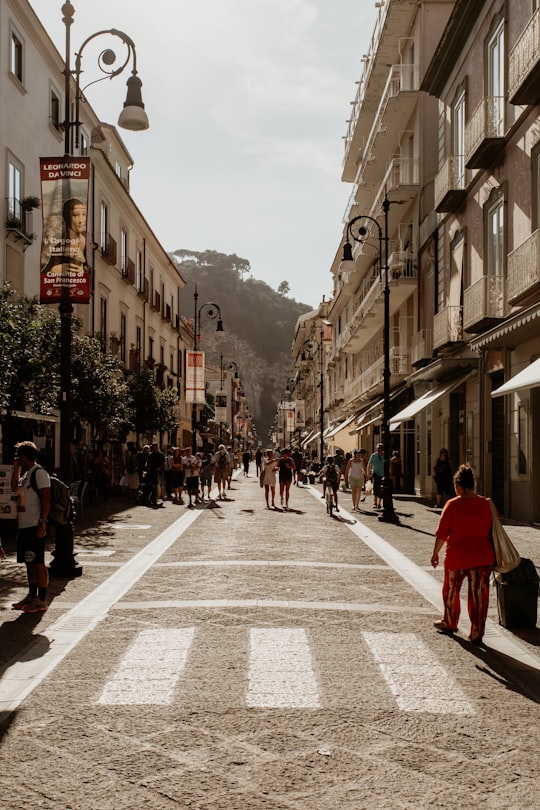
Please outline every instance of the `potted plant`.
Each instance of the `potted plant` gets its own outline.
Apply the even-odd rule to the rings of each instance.
[[[22,230],[22,222],[20,218],[14,215],[8,215],[6,219],[6,229],[15,229]]]
[[[21,206],[24,211],[30,211],[40,207],[40,199],[35,196],[30,195],[25,197],[21,200]]]

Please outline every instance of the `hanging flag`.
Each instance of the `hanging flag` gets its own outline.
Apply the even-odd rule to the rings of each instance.
[[[205,356],[204,352],[194,351],[186,351],[186,403],[205,404],[206,400],[205,391]]]
[[[87,226],[88,194],[90,171],[90,157],[65,157],[40,158],[40,165],[42,209],[42,239],[40,265],[40,303],[90,303],[91,271],[87,261]]]
[[[227,392],[223,390],[218,390],[215,395],[215,418],[218,423],[227,423]]]

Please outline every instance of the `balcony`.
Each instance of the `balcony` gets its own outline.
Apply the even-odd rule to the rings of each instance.
[[[385,165],[396,151],[400,133],[406,129],[416,106],[419,92],[419,70],[416,65],[406,64],[399,64],[391,67],[372,127],[364,147],[358,173],[362,183],[374,183],[380,178],[381,165]]]
[[[463,341],[463,327],[462,306],[452,305],[445,308],[434,316],[433,343],[434,350],[444,348]]]
[[[372,396],[382,391],[384,367],[384,345],[379,341],[374,347],[362,353],[362,366],[364,370],[360,375],[359,380],[360,395],[364,397],[368,395]],[[390,348],[389,366],[393,385],[399,384],[412,372],[410,351],[400,346],[394,346]]]
[[[411,366],[421,366],[425,365],[431,361],[433,354],[433,330],[429,329],[424,329],[417,332],[413,337],[411,351]]]
[[[466,197],[467,174],[465,168],[465,160],[463,155],[452,155],[447,158],[438,174],[436,175],[434,187],[435,209],[438,213],[443,213],[452,212],[456,210]]]
[[[504,318],[505,300],[505,280],[503,276],[495,275],[485,275],[464,291],[463,320],[463,327],[466,332],[479,333],[489,328]]]
[[[511,51],[509,57],[509,97],[512,104],[519,105],[535,105],[540,99],[540,8],[532,16],[524,30]]]
[[[465,129],[465,164],[468,169],[488,168],[498,156],[505,146],[504,117],[505,98],[501,96],[484,97],[474,112]]]
[[[107,264],[114,266],[117,260],[117,244],[113,237],[107,232],[102,239],[101,252],[102,257]]]
[[[6,234],[11,237],[15,242],[22,241],[23,248],[23,252],[32,244],[36,236],[33,232],[33,215],[32,208],[25,205],[25,200],[21,201],[15,198],[8,199],[7,214],[5,224]],[[25,198],[28,200],[33,198]]]
[[[128,283],[133,284],[135,283],[135,265],[132,259],[128,258],[127,257],[122,268],[122,276]]]
[[[509,254],[507,258],[507,295],[509,304],[515,305],[540,289],[540,228],[529,237]]]

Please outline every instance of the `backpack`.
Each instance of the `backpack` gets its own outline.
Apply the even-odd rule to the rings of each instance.
[[[330,486],[334,487],[338,485],[338,472],[336,467],[333,463],[332,465],[328,465],[326,472],[326,481]]]
[[[74,520],[74,507],[69,488],[65,483],[55,476],[51,474],[50,478],[51,490],[51,501],[48,519],[52,523],[64,526]],[[36,469],[31,474],[30,481],[30,485],[38,494],[39,492],[36,481]]]
[[[227,467],[228,465],[227,453],[222,451],[220,451],[220,452],[217,463],[218,468],[222,469]]]

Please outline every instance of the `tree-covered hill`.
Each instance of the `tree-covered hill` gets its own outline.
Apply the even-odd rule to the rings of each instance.
[[[217,303],[221,311],[224,328],[223,338],[217,342],[213,323],[205,323],[204,310],[201,319],[202,345],[208,353],[210,362],[218,366],[223,353],[224,362],[234,361],[238,366],[250,408],[256,422],[259,437],[265,444],[277,403],[283,393],[291,366],[290,350],[297,318],[312,308],[285,296],[289,286],[284,281],[276,292],[265,282],[252,277],[249,261],[234,255],[227,255],[214,251],[197,252],[180,249],[171,254],[187,284],[182,291],[181,313],[192,320],[195,314],[194,299],[195,283],[198,291],[198,310],[207,302]]]

